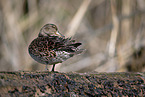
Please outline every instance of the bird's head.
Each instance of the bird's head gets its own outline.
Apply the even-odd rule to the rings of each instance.
[[[65,37],[60,33],[59,32],[57,26],[53,24],[47,24],[43,26],[40,31],[38,36],[40,37],[43,36],[52,36]]]

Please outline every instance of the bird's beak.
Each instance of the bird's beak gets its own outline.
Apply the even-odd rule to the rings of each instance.
[[[64,37],[62,38],[66,37],[60,33],[59,32],[58,30],[56,33],[56,35],[60,36],[58,37]]]

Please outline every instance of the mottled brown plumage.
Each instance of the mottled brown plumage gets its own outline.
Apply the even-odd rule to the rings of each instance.
[[[53,65],[52,71],[54,71],[55,64],[60,63],[61,63],[66,60],[74,56],[74,55],[79,54],[84,50],[79,48],[78,47],[82,44],[77,42],[76,42],[70,38],[66,38],[61,34],[59,32],[57,28],[54,24],[48,24],[44,25],[41,29],[37,38],[32,41],[28,48],[30,56],[35,60],[40,63],[48,65]]]

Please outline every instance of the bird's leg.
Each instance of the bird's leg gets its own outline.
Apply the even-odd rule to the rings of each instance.
[[[53,73],[55,66],[55,64],[53,64],[52,71]]]
[[[45,70],[48,70],[48,68],[46,64],[45,66]]]

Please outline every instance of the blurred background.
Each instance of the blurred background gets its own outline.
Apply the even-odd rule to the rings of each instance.
[[[67,37],[72,37],[79,42],[83,42],[81,47],[87,50],[79,55],[73,57],[62,63],[56,65],[56,71],[67,72],[73,71],[76,72],[89,72],[93,71],[102,72],[129,72],[127,71],[136,72],[145,72],[145,0],[0,0],[0,71],[9,71],[22,70],[31,71],[40,70],[44,70],[45,65],[38,63],[32,59],[29,55],[28,51],[28,47],[32,40],[36,38],[38,35],[40,28],[47,23],[52,23],[57,25],[60,32]],[[51,69],[52,65],[49,65],[50,70]]]

